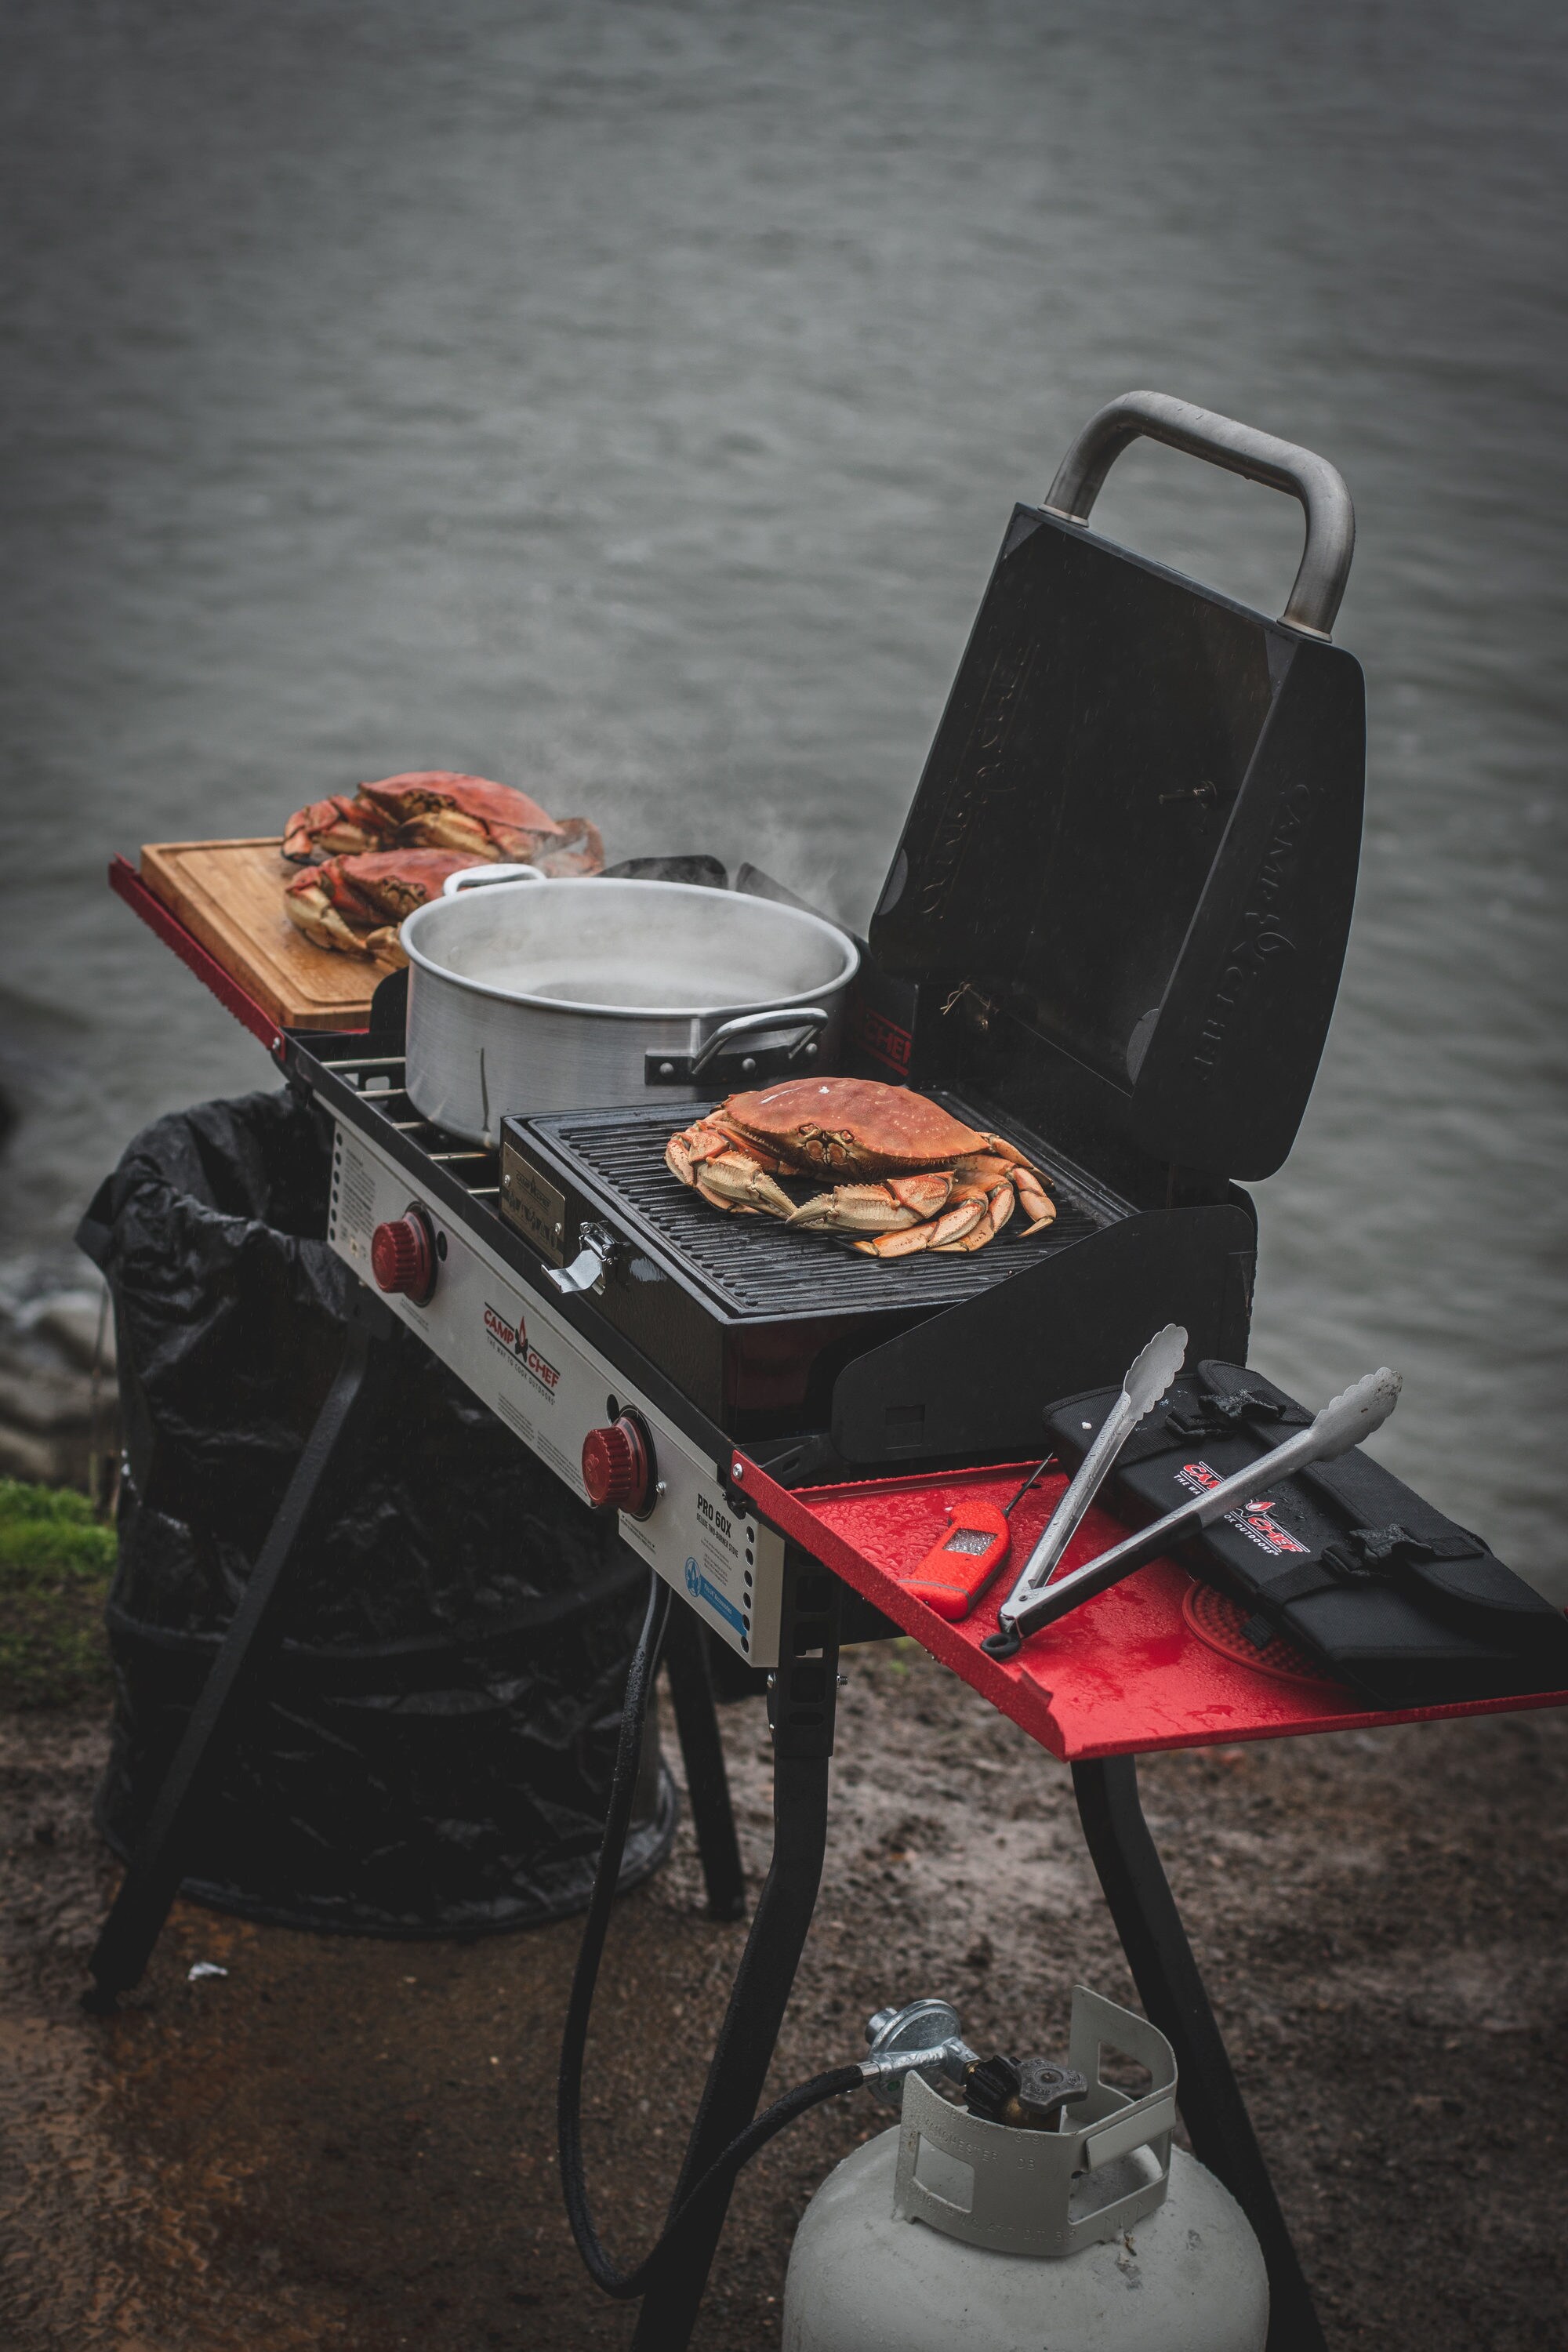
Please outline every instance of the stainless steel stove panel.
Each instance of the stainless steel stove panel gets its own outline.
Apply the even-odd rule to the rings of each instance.
[[[620,1514],[622,1538],[692,1605],[700,1618],[752,1664],[776,1665],[784,1544],[776,1532],[731,1506],[716,1471],[660,1411],[531,1292],[525,1293],[500,1256],[422,1191],[397,1162],[346,1121],[335,1122],[328,1240],[340,1256],[369,1286],[371,1238],[375,1225],[420,1206],[436,1233],[438,1270],[432,1296],[423,1306],[399,1296],[385,1300],[396,1315],[583,1500],[586,1500],[580,1465],[584,1438],[621,1409],[635,1406],[653,1433],[658,1486],[652,1510],[641,1520]]]

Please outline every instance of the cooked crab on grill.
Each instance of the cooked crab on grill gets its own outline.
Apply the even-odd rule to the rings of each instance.
[[[484,778],[441,771],[422,771],[359,784],[353,795],[332,794],[300,809],[289,819],[283,836],[283,855],[296,863],[401,847],[461,853],[469,863],[511,860],[534,864],[548,875],[594,875],[604,867],[603,842],[597,829],[584,817],[554,820],[525,793]]]
[[[988,1244],[1021,1204],[1030,1234],[1053,1223],[1057,1212],[1037,1169],[1001,1135],[970,1129],[921,1094],[881,1082],[814,1077],[728,1097],[720,1107],[669,1139],[664,1158],[672,1173],[717,1208],[737,1214],[768,1213],[800,1230],[847,1234],[863,1253],[886,1258],[924,1252],[973,1252]],[[862,1180],[837,1184],[797,1205],[776,1179],[822,1171]]]
[[[292,877],[284,887],[284,907],[290,919],[312,944],[339,950],[367,954],[395,967],[407,962],[397,936],[403,918],[440,894],[447,877],[479,863],[469,855],[443,850],[398,848],[329,857]]]

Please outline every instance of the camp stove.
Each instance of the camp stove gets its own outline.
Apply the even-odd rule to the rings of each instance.
[[[972,1127],[1004,1132],[1039,1167],[1058,1210],[1053,1225],[1027,1237],[1013,1225],[977,1254],[870,1259],[836,1239],[717,1212],[664,1166],[666,1140],[700,1109],[650,1083],[634,1104],[505,1118],[496,1156],[424,1125],[404,1092],[393,982],[368,1038],[287,1041],[289,1076],[316,1094],[335,1122],[330,1238],[341,1255],[578,1495],[620,1511],[623,1535],[750,1662],[773,1663],[780,1542],[741,1496],[733,1462],[743,1454],[780,1489],[1034,1456],[1045,1402],[1117,1381],[1152,1328],[1183,1326],[1192,1360],[1247,1359],[1257,1217],[1237,1181],[1278,1169],[1302,1118],[1331,1015],[1350,921],[1361,831],[1364,722],[1360,667],[1325,635],[1349,556],[1347,506],[1311,510],[1304,578],[1340,531],[1331,580],[1271,620],[1084,530],[1092,492],[1068,466],[1045,507],[1016,507],[862,949],[841,1069],[912,1084]]]

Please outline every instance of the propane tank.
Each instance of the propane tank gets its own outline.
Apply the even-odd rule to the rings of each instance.
[[[959,2037],[957,2013],[936,2000],[879,2012],[868,2028],[879,2095],[901,2102],[901,2122],[843,2160],[811,2200],[795,2238],[785,2284],[783,2352],[1264,2352],[1269,2316],[1262,2252],[1237,2204],[1204,2166],[1172,2144],[1177,2072],[1171,2044],[1144,2020],[1080,1986],[1074,1993],[1068,2068],[1037,2059],[978,2058]],[[1118,2050],[1150,2071],[1151,2086],[1136,2098],[1101,2078],[1102,2053]],[[963,2085],[966,2106],[956,2106],[933,2086],[943,2076]]]

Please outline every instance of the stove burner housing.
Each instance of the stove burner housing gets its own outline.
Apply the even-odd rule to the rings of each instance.
[[[467,1180],[469,1209],[525,1251],[542,1296],[566,1297],[605,1349],[629,1347],[647,1381],[678,1395],[715,1451],[741,1440],[784,1483],[910,1465],[1030,1458],[1044,1403],[1113,1382],[1162,1322],[1186,1327],[1191,1358],[1246,1361],[1256,1248],[1253,1204],[1231,1178],[1272,1173],[1294,1139],[1321,1055],[1348,934],[1361,834],[1364,695],[1358,664],[1310,628],[1270,620],[1042,509],[1017,507],[1012,519],[871,923],[846,1019],[847,1074],[896,1078],[932,1096],[966,1124],[1007,1135],[1038,1164],[1059,1208],[1054,1226],[1026,1240],[1019,1221],[973,1255],[868,1259],[837,1239],[719,1213],[668,1172],[667,1137],[694,1113],[652,1084],[634,1105],[505,1119],[499,1167],[414,1119],[389,1062],[386,1114],[408,1169]],[[794,896],[743,872],[736,887]]]
[[[792,1232],[768,1219],[727,1217],[670,1175],[662,1155],[674,1121],[667,1107],[562,1113],[503,1123],[500,1213],[557,1267],[569,1264],[588,1234],[609,1237],[605,1275],[591,1294],[601,1315],[669,1377],[720,1429],[751,1445],[816,1433],[816,1444],[795,1449],[803,1469],[853,1463],[1026,1453],[1037,1438],[1039,1401],[1083,1385],[1079,1367],[1101,1359],[1119,1370],[1147,1335],[1146,1318],[1183,1320],[1205,1347],[1245,1345],[1254,1229],[1242,1206],[1144,1213],[986,1103],[942,1089],[933,1097],[964,1124],[1004,1130],[1040,1168],[1058,1209],[1056,1223],[1032,1237],[1010,1227],[981,1253],[876,1260],[829,1236]]]

